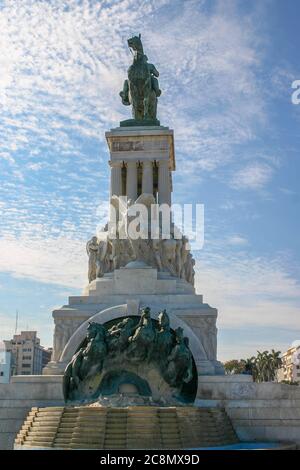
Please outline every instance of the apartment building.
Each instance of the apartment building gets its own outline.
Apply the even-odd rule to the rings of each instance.
[[[8,353],[11,353],[11,375],[38,375],[42,374],[42,369],[51,360],[52,349],[47,349],[42,346],[41,345],[36,331],[21,331],[21,333],[14,335],[11,340],[4,340],[5,348]]]

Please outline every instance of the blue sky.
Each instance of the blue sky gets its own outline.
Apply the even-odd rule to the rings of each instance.
[[[131,58],[125,42],[128,37],[141,31],[145,52],[160,72],[161,95],[158,112],[162,124],[174,129],[177,169],[174,179],[174,202],[201,203],[205,204],[205,243],[203,249],[194,253],[197,260],[196,284],[205,301],[219,310],[219,356],[221,360],[252,355],[259,349],[275,348],[283,350],[300,337],[299,242],[300,107],[291,103],[292,82],[300,78],[299,51],[299,31],[300,3],[295,0],[232,0],[86,1],[86,0],[0,1],[0,339],[8,339],[14,331],[15,311],[19,310],[19,329],[37,329],[44,345],[51,345],[53,328],[51,310],[66,303],[68,295],[79,294],[86,281],[87,262],[84,243],[95,231],[96,225],[105,218],[109,184],[108,157],[104,133],[129,115],[129,109],[122,105],[118,95]]]

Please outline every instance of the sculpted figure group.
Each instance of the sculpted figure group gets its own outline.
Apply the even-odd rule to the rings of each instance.
[[[150,308],[146,307],[141,312],[141,316],[138,324],[133,318],[127,317],[107,330],[103,325],[92,322],[88,325],[86,338],[82,346],[75,354],[66,368],[64,378],[64,395],[66,400],[77,400],[80,395],[79,388],[81,383],[101,372],[107,359],[115,357],[120,358],[120,366],[123,359],[133,364],[137,364],[153,362],[169,385],[180,390],[184,383],[188,383],[192,380],[193,368],[192,356],[189,347],[188,338],[184,337],[182,328],[178,328],[173,332],[170,328],[169,317],[165,310],[159,313],[156,325],[151,318]]]
[[[158,271],[167,271],[172,275],[186,280],[193,285],[195,273],[194,269],[195,261],[188,247],[188,239],[184,236],[180,239],[139,239],[134,241],[134,247],[129,238],[121,239],[117,238],[113,239],[99,240],[95,237],[88,241],[87,246],[87,253],[89,258],[88,265],[88,276],[89,282],[101,277],[106,273],[124,266],[129,262],[138,259],[143,261],[147,264],[158,269]]]
[[[115,209],[118,229],[112,238],[107,225],[98,233],[98,238],[94,236],[87,243],[86,248],[89,259],[88,276],[89,282],[101,277],[106,273],[125,266],[131,261],[139,260],[161,271],[169,272],[173,276],[181,278],[194,285],[195,261],[190,251],[188,238],[183,235],[178,237],[176,227],[171,223],[168,238],[162,233],[162,227],[157,227],[156,238],[152,237],[151,230],[152,205],[156,203],[152,194],[143,193],[134,201],[113,195],[110,202]],[[144,208],[144,214],[138,218],[139,236],[133,236],[128,228],[133,221],[136,227],[136,207]]]

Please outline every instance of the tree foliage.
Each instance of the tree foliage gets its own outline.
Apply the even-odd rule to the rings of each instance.
[[[243,359],[237,360],[235,359],[228,361],[224,364],[225,372],[227,374],[248,374],[253,376],[254,381],[259,382],[269,382],[275,380],[277,370],[281,367],[282,363],[280,356],[281,352],[273,349],[270,351],[257,351],[257,355],[247,359]]]

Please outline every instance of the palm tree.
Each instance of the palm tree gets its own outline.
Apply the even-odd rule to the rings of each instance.
[[[257,373],[256,380],[257,382],[261,382],[266,381],[268,363],[267,358],[268,351],[262,351],[264,352],[257,351],[257,355],[255,361],[256,369]]]
[[[254,379],[258,382],[274,381],[277,369],[281,366],[281,358],[279,357],[281,353],[280,351],[276,351],[272,349],[271,353],[268,351],[262,351],[264,352],[257,351],[257,356],[255,360],[256,378]]]
[[[257,350],[257,356],[245,359],[227,361],[224,365],[225,370],[226,374],[235,374],[248,373],[252,375],[255,382],[267,382],[275,380],[276,374],[277,369],[281,367],[282,363],[280,356],[281,352],[273,349],[270,352],[266,350],[262,352]]]
[[[276,351],[273,349],[272,348],[270,355],[270,360],[272,367],[272,378],[273,382],[275,380],[276,372],[282,365],[282,360],[280,356],[281,352],[280,351]]]
[[[244,366],[244,369],[243,373],[248,374],[253,376],[254,372],[255,362],[255,357],[250,357],[252,358],[242,359],[241,362],[242,362]]]

